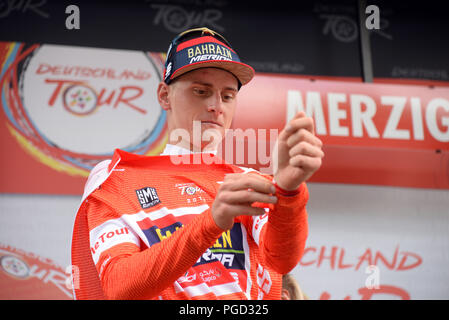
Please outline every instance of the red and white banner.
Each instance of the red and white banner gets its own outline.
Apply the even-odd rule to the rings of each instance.
[[[325,157],[321,168],[310,180],[316,182],[327,182],[384,185],[426,188],[449,188],[449,87],[433,87],[410,85],[376,84],[320,80],[311,81],[292,76],[277,76],[264,74],[258,76],[248,85],[241,89],[239,105],[233,126],[244,130],[254,128],[274,128],[281,130],[287,121],[292,118],[297,111],[304,111],[315,119],[315,131],[324,144]]]
[[[166,115],[156,100],[156,87],[161,78],[163,54],[124,50],[101,49],[51,45],[29,45],[11,42],[0,42],[1,87],[0,138],[3,149],[8,151],[8,156],[1,159],[0,165],[2,177],[0,192],[75,194],[81,194],[85,180],[91,168],[101,160],[110,158],[115,148],[148,155],[159,155],[167,140]],[[247,144],[258,142],[256,149],[247,149],[240,165],[258,168],[267,168],[266,157],[257,156],[255,161],[251,161],[255,153],[262,154],[271,150],[276,134],[297,111],[303,110],[315,119],[316,134],[322,139],[326,155],[322,167],[310,181],[449,189],[449,87],[436,87],[319,80],[312,81],[296,76],[258,74],[252,82],[240,90],[238,107],[232,129],[243,129],[243,136],[250,130],[257,135],[247,135]]]

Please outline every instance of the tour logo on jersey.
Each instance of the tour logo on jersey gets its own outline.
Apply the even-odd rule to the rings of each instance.
[[[143,209],[149,208],[161,203],[155,188],[150,187],[146,187],[141,189],[136,190],[137,197],[142,208]]]
[[[184,198],[187,204],[195,204],[206,203],[207,200],[205,191],[193,183],[180,183],[175,185],[175,187],[179,190],[179,194]]]

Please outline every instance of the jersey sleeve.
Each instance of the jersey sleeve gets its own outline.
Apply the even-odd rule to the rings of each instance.
[[[309,196],[307,186],[303,183],[298,194],[293,196],[288,196],[277,193],[278,201],[274,207],[269,213],[267,218],[267,222],[263,227],[259,236],[259,247],[262,254],[262,260],[268,266],[281,274],[285,274],[291,271],[299,262],[304,252],[306,242],[308,235],[308,222],[306,206]]]
[[[280,273],[285,274],[291,271],[299,262],[303,254],[308,234],[308,222],[306,206],[309,196],[308,190],[306,184],[302,182],[298,194],[291,196],[285,195],[279,192],[275,193],[279,201],[274,205],[264,205],[256,203],[254,206],[265,207],[266,215],[251,217],[246,224],[246,226],[253,239],[259,247],[260,258],[263,264]],[[267,179],[272,180],[271,176],[262,175]]]
[[[91,252],[101,283],[106,299],[140,299],[144,297],[155,297],[185,273],[197,260],[216,240],[224,231],[216,225],[209,209],[194,218],[187,224],[178,230],[170,237],[149,247],[146,246],[121,217],[109,200],[112,195],[103,190],[97,190],[88,198],[87,213]]]

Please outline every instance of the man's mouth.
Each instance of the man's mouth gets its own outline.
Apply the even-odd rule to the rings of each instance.
[[[223,125],[220,123],[216,121],[212,120],[204,120],[206,121],[201,121],[202,124],[211,124],[222,127]]]

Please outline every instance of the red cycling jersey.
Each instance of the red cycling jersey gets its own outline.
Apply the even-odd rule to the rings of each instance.
[[[72,241],[72,264],[77,272],[73,274],[74,296],[78,299],[280,299],[282,273],[287,273],[297,265],[303,253],[308,232],[306,205],[308,198],[308,191],[304,182],[296,195],[287,195],[277,192],[278,202],[274,205],[266,205],[266,214],[259,216],[242,215],[235,218],[233,227],[229,230],[223,230],[216,225],[211,214],[212,203],[225,174],[233,173],[262,174],[254,170],[226,164],[213,155],[195,154],[179,156],[141,156],[117,150],[111,160],[101,163],[93,169],[87,182],[83,199],[75,220]],[[179,163],[182,158],[191,164]]]

